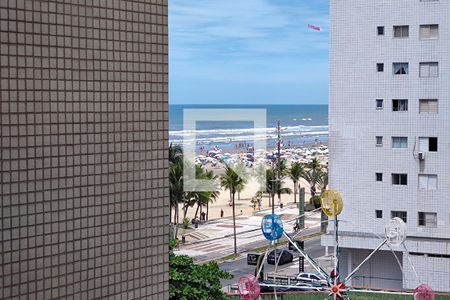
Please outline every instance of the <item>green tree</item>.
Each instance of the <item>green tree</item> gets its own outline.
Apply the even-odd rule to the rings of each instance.
[[[179,222],[179,204],[183,203],[184,199],[183,180],[183,151],[181,145],[173,145],[172,142],[169,146],[169,185],[170,207],[170,220],[172,220],[172,208],[173,210],[173,222],[175,225],[175,237],[177,234],[176,229]]]
[[[201,183],[198,189],[195,188],[191,191],[185,192],[183,207],[184,217],[186,217],[188,209],[193,206],[197,205],[197,209],[195,215],[197,217],[199,209],[204,206],[206,206],[211,202],[217,199],[219,192],[219,187],[216,183],[217,176],[214,175],[212,171],[205,170],[202,166],[196,165],[195,168],[195,173],[196,179],[205,180],[209,180],[213,182],[212,186],[208,185],[208,189],[212,189],[215,191],[202,191]]]
[[[206,220],[208,220],[209,214],[209,204],[216,201],[218,198],[220,194],[218,185],[216,188],[216,191],[212,192],[210,192],[210,196],[207,202],[206,203]],[[214,175],[213,171],[209,170],[207,170],[206,172],[205,170],[204,178],[210,180],[216,181],[217,183],[218,177],[217,175]]]
[[[323,171],[322,173],[321,188],[321,192],[323,192],[327,189],[329,181],[328,180],[328,173],[327,171]]]
[[[310,187],[310,191],[311,199],[312,199],[316,196],[317,190],[317,185],[319,185],[323,183],[323,179],[324,173],[322,170],[318,169],[309,169],[304,172],[302,177],[307,181]]]
[[[232,278],[232,275],[224,271],[220,270],[216,262],[210,262],[200,265],[194,264],[192,258],[184,255],[178,256],[173,253],[174,242],[170,242],[169,261],[169,299],[174,300],[196,300],[200,299],[205,300],[225,300],[227,299],[221,290],[220,279],[228,279]]]
[[[297,200],[297,196],[299,185],[299,180],[301,179],[304,172],[304,169],[302,165],[298,162],[295,162],[291,164],[291,168],[288,170],[288,174],[289,178],[293,181],[294,187],[294,202],[295,204]]]
[[[181,161],[183,156],[183,151],[181,145],[173,145],[172,142],[169,146],[169,163],[175,163]]]
[[[175,225],[179,223],[179,204],[183,203],[184,199],[183,175],[183,167],[182,160],[178,161],[170,164],[169,169],[169,190],[171,211],[174,210],[173,222]]]
[[[320,162],[317,158],[313,158],[307,165],[308,169],[315,170],[321,170],[321,166]]]
[[[276,171],[267,168],[266,173],[266,191],[269,195],[269,205],[270,207],[275,200],[275,195],[287,194],[291,194],[292,192],[293,191],[289,188],[283,187],[284,182],[281,178],[279,181],[277,175]]]
[[[240,177],[230,166],[226,166],[225,171],[220,177],[220,183],[221,187],[230,192],[230,200],[232,204],[233,222],[234,246],[234,253],[237,254],[236,228],[235,203],[235,195],[240,186],[244,186],[247,182],[245,178]],[[239,173],[242,174],[244,173]]]

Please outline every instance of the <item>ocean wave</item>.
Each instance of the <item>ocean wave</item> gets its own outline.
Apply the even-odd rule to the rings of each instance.
[[[199,136],[198,134],[194,140],[192,136],[185,136],[182,138],[173,138],[169,137],[170,141],[176,144],[189,144],[195,142],[198,144],[223,143],[227,143],[240,142],[272,140],[277,138],[276,132],[271,134],[269,133],[264,134],[244,135],[221,135],[223,136],[213,135],[209,134],[205,136]],[[323,136],[328,135],[328,131],[323,130],[319,131],[283,132],[282,137],[283,140],[289,140],[302,137],[311,136]]]
[[[187,137],[196,135],[197,137],[202,136],[215,136],[219,135],[228,136],[237,136],[252,133],[256,135],[259,133],[264,133],[268,135],[272,134],[276,134],[277,129],[273,127],[268,128],[252,128],[230,129],[220,129],[198,130],[189,130],[169,131],[169,136],[172,137],[186,138]],[[281,132],[283,136],[288,135],[294,133],[299,134],[303,134],[315,132],[321,132],[328,131],[328,126],[324,125],[310,126],[299,125],[297,126],[293,126],[281,127]]]

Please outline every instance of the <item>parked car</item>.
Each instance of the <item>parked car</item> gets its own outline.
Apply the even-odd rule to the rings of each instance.
[[[283,265],[287,263],[289,263],[293,261],[293,256],[288,250],[280,249],[275,249],[277,250],[272,250],[268,255],[267,260],[268,264],[276,265],[275,264],[277,259],[278,262],[278,265]]]
[[[302,272],[304,273],[299,273],[296,277],[297,280],[302,282],[303,283],[314,284],[318,284],[322,286],[327,286],[328,284],[328,282],[316,273],[312,273]]]
[[[260,254],[252,253],[248,253],[247,256],[247,264],[250,265],[257,265],[258,260],[260,256]]]
[[[285,291],[287,292],[298,291],[322,291],[325,289],[321,286],[316,286],[312,284],[304,283],[298,283],[294,286],[296,287],[292,286],[288,287]]]

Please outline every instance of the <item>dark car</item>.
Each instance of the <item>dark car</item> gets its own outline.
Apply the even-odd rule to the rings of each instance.
[[[250,253],[248,254],[247,255],[247,264],[250,265],[257,265],[259,257],[260,257],[260,254]]]
[[[293,255],[287,250],[281,249],[271,250],[267,258],[268,265],[269,264],[275,265],[276,261],[278,261],[278,265],[283,265],[287,263],[289,263],[293,261]]]

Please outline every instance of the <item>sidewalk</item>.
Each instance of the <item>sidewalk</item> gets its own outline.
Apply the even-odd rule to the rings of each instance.
[[[233,253],[233,220],[229,217],[208,222],[204,224],[199,224],[198,228],[189,231],[186,235],[186,243],[179,246],[179,250],[175,251],[176,254],[192,256],[196,261],[205,261],[219,258]],[[252,216],[236,216],[236,223],[237,240],[238,248],[238,253],[247,252],[258,245],[267,243],[262,234],[260,229],[262,217],[271,212],[270,208],[269,210],[259,211]],[[295,220],[298,216],[298,208],[293,205],[282,209],[276,209],[275,213],[281,216],[283,222],[284,230],[288,232],[292,232]],[[319,226],[320,220],[320,213],[315,213],[305,217],[305,227],[309,228]],[[179,239],[183,233],[182,228],[179,232]]]

